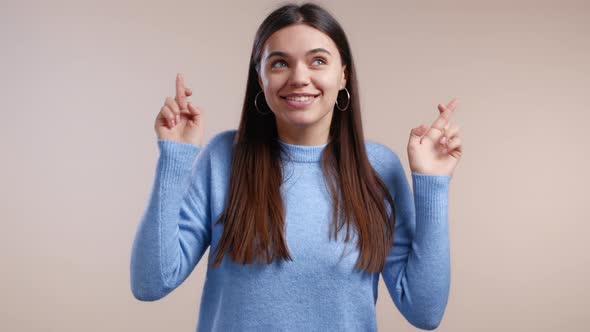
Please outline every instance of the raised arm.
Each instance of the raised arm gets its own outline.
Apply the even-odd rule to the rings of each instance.
[[[382,276],[395,305],[406,319],[416,327],[428,330],[434,329],[440,324],[447,304],[450,284],[450,258],[448,230],[448,192],[451,177],[446,175],[431,175],[412,173],[414,192],[412,193],[402,165],[397,155],[386,147],[378,147],[380,163],[380,173],[393,196],[396,209],[396,220],[393,246],[386,260]]]
[[[175,84],[176,95],[174,99],[167,97],[155,120],[154,128],[158,138],[157,142],[160,154],[157,164],[155,178],[148,205],[139,224],[132,247],[130,267],[131,291],[137,299],[145,301],[157,300],[165,296],[183,282],[192,271],[210,243],[209,184],[211,180],[210,149],[211,142],[201,150],[204,120],[202,111],[187,100],[192,95],[192,91],[184,85],[184,77],[177,73]]]
[[[190,274],[210,244],[209,188],[210,168],[207,147],[203,150],[195,145],[164,140],[158,140],[160,155],[157,163],[155,179],[149,202],[138,227],[132,247],[130,268],[132,293],[138,300],[149,301],[161,299],[181,284]]]

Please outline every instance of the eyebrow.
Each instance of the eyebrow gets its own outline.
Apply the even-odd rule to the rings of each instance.
[[[266,61],[267,60],[274,56],[289,57],[289,54],[285,52],[281,51],[273,51],[266,57]],[[327,50],[323,48],[316,48],[306,52],[306,56],[310,54],[317,53],[325,53],[331,56],[331,53]]]

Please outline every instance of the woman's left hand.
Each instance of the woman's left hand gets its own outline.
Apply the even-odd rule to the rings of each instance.
[[[459,128],[456,124],[452,124],[450,120],[455,111],[456,104],[458,103],[458,99],[454,99],[446,106],[439,104],[438,107],[440,114],[430,127],[424,124],[418,127],[412,129],[407,148],[411,172],[434,175],[448,175],[452,177],[454,171],[462,155],[462,143],[459,137]]]

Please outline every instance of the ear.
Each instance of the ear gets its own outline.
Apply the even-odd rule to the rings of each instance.
[[[261,75],[260,70],[260,66],[258,66],[260,65],[256,66],[256,70],[259,86],[262,90],[264,90],[263,87],[264,85],[263,84]]]
[[[340,85],[340,90],[344,89],[345,88],[347,83],[348,77],[346,66],[347,65],[343,65],[342,68],[342,77]]]

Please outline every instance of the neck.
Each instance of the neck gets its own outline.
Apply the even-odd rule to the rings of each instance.
[[[316,146],[323,145],[327,144],[329,136],[329,127],[325,128],[315,128],[312,126],[298,128],[288,127],[281,126],[278,122],[277,127],[279,140],[285,143],[296,145],[307,146]]]
[[[298,145],[287,143],[279,139],[279,143],[281,146],[281,159],[288,161],[299,163],[316,163],[321,161],[322,154],[327,144],[315,145]]]

